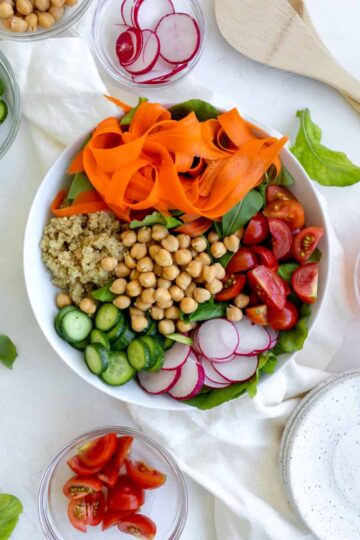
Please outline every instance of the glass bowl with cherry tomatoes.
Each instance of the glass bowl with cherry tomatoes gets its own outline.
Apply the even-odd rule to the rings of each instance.
[[[183,475],[171,455],[157,442],[141,432],[125,427],[105,427],[94,430],[74,439],[58,452],[50,463],[43,476],[40,487],[38,500],[40,520],[46,539],[57,540],[84,538],[84,532],[89,540],[104,538],[109,540],[139,538],[144,540],[163,539],[177,540],[181,536],[187,517],[187,492]]]

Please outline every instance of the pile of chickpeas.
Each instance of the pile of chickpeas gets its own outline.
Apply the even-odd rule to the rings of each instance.
[[[55,23],[63,17],[66,7],[71,7],[77,4],[78,0],[0,0],[0,18],[3,26],[13,32],[19,33],[28,32],[33,32],[37,31],[39,27],[46,29],[51,28]]]

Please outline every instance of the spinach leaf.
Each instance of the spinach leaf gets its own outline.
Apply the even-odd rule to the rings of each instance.
[[[284,280],[288,282],[290,282],[292,275],[294,272],[300,265],[296,263],[285,263],[280,265],[277,272],[280,277]]]
[[[305,341],[308,335],[308,322],[311,312],[310,306],[307,304],[303,304],[299,312],[299,319],[295,327],[291,330],[285,331],[281,331],[279,335],[278,343],[273,350],[274,354],[291,353],[302,349]]]
[[[213,225],[216,232],[220,238],[223,238],[223,234],[222,223],[214,220]]]
[[[205,121],[209,119],[217,118],[220,114],[218,110],[212,105],[202,100],[197,99],[193,99],[174,106],[170,108],[170,112],[173,119],[179,120],[187,116],[190,112],[194,112],[196,116],[199,121]]]
[[[94,190],[93,186],[85,173],[81,172],[75,174],[73,178],[69,192],[67,198],[70,201],[74,200],[79,194],[87,191]]]
[[[222,317],[226,316],[226,309],[229,305],[226,303],[215,303],[212,297],[210,300],[199,305],[197,309],[193,313],[187,314],[181,313],[180,318],[185,322],[199,321],[203,321],[215,318]]]
[[[230,261],[233,257],[235,254],[236,253],[228,252],[227,252],[220,258],[215,261],[219,263],[225,268],[226,268]]]
[[[263,198],[259,192],[255,190],[251,190],[245,197],[226,214],[223,216],[222,221],[223,237],[231,235],[247,223],[263,206],[264,202]]]
[[[183,223],[174,217],[172,216],[167,216],[162,214],[158,212],[154,212],[148,215],[141,221],[135,220],[130,223],[130,229],[134,229],[145,226],[151,226],[157,224],[161,224],[168,228],[174,228],[182,225]]]
[[[23,506],[18,498],[14,496],[6,494],[0,494],[0,536],[1,540],[8,540],[10,537],[18,522],[19,517],[23,510]]]
[[[18,355],[16,348],[14,344],[9,337],[4,335],[0,335],[0,360],[4,365],[10,369],[12,369],[13,364]]]
[[[112,282],[110,282],[106,284],[106,285],[91,292],[91,296],[96,300],[103,302],[112,302],[117,296],[117,295],[111,292],[110,289]]]
[[[188,345],[191,345],[192,343],[192,339],[182,334],[176,333],[172,334],[170,334],[166,336],[168,339],[181,343]]]
[[[123,116],[120,122],[121,126],[129,126],[135,114],[141,103],[149,101],[148,100],[148,99],[144,97],[139,97],[139,101],[136,107],[132,108],[128,113]]]
[[[322,131],[316,124],[312,122],[309,109],[305,109],[297,112],[297,116],[300,120],[300,124],[295,143],[291,150],[303,166],[312,179],[323,185],[340,187],[352,185],[360,181],[360,168],[352,163],[347,157],[345,153],[331,150],[321,144]]]

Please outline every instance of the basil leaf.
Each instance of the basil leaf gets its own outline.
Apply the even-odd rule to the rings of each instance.
[[[9,337],[4,335],[0,335],[0,360],[4,365],[10,369],[12,369],[13,364],[18,355],[16,348],[14,344]]]
[[[321,144],[322,131],[316,124],[312,122],[309,109],[305,109],[297,112],[297,116],[300,120],[300,124],[295,143],[291,150],[303,166],[312,179],[323,185],[340,187],[352,185],[360,181],[360,168],[352,163],[347,157],[345,153],[331,150]]]
[[[310,306],[307,304],[303,304],[299,312],[299,319],[296,325],[292,330],[284,331],[280,331],[279,338],[277,344],[273,350],[274,354],[290,353],[301,350],[308,335],[308,322],[311,312]]]
[[[226,314],[227,303],[215,303],[212,297],[210,300],[199,305],[199,306],[192,314],[187,314],[181,313],[180,318],[185,322],[199,321],[203,321],[215,318],[224,317]]]
[[[214,106],[209,103],[202,100],[197,99],[193,99],[174,106],[169,109],[173,119],[179,120],[187,116],[189,113],[194,112],[196,116],[199,121],[205,121],[209,119],[217,118],[220,113]]]
[[[81,172],[75,174],[73,178],[69,192],[67,198],[70,201],[74,200],[79,194],[87,191],[94,190],[93,186],[85,173]]]
[[[255,190],[251,190],[239,203],[226,214],[223,216],[222,220],[223,238],[234,233],[247,223],[263,206],[264,202],[263,198],[259,192]]]
[[[183,223],[174,217],[170,216],[166,216],[158,212],[154,212],[147,216],[141,221],[135,220],[130,223],[130,229],[134,229],[145,226],[151,226],[155,224],[161,224],[168,228],[174,228],[182,225]]]
[[[107,302],[111,302],[118,296],[110,291],[110,287],[111,287],[113,282],[109,282],[109,283],[100,288],[97,289],[91,292],[91,295],[94,299],[104,303]]]
[[[19,517],[23,510],[23,506],[18,498],[14,496],[6,494],[0,494],[0,536],[1,540],[8,540],[10,537],[18,522]]]
[[[148,100],[148,99],[144,97],[139,97],[139,101],[136,107],[132,108],[128,113],[123,116],[120,122],[121,126],[129,126],[133,118],[141,103],[149,101]]]
[[[192,339],[182,334],[174,333],[175,334],[170,334],[166,336],[169,339],[183,344],[190,345],[192,344]]]
[[[286,263],[280,265],[277,271],[278,275],[284,280],[288,282],[290,282],[292,275],[295,271],[300,265],[296,263]]]

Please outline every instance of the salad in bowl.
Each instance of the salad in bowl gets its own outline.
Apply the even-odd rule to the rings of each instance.
[[[314,191],[301,167],[285,148],[287,138],[273,136],[242,117],[238,110],[222,111],[198,99],[168,107],[142,99],[135,108],[109,97],[123,112],[119,118],[106,118],[89,135],[64,153],[50,171],[39,190],[29,217],[25,241],[25,271],[28,290],[34,311],[46,335],[59,354],[80,374],[99,388],[123,400],[162,408],[214,407],[246,393],[254,397],[259,380],[274,370],[279,357],[301,349],[307,336],[311,307],[324,290],[327,277],[325,219]],[[36,293],[47,287],[46,309]],[[30,269],[26,262],[36,251],[37,261]],[[324,265],[318,245],[325,252]]]

